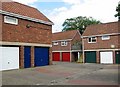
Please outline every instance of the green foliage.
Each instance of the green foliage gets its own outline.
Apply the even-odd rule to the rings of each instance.
[[[101,22],[96,20],[91,17],[87,18],[87,17],[78,16],[78,17],[67,19],[65,20],[62,26],[63,26],[63,30],[61,31],[75,30],[79,30],[82,35],[84,31],[87,26],[93,24],[100,24]]]
[[[118,6],[116,7],[117,15],[116,13],[115,17],[118,17],[119,22],[120,20],[120,4],[118,4]]]

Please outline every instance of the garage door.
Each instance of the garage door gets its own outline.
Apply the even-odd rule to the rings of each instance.
[[[96,63],[96,52],[95,51],[91,51],[89,52],[85,52],[85,63]]]
[[[35,51],[34,49],[35,53],[34,51],[35,55],[34,54],[35,57],[35,66],[44,66],[49,64],[49,48],[45,48],[35,47]]]
[[[7,70],[15,69],[19,69],[19,47],[0,47],[0,65],[1,63],[0,71]]]
[[[120,51],[116,51],[115,53],[116,59],[116,64],[120,64]]]
[[[100,63],[109,64],[113,64],[113,52],[100,52]]]
[[[63,52],[62,55],[62,61],[66,62],[70,62],[70,53],[68,52]]]
[[[60,61],[60,52],[53,52],[53,61]]]
[[[24,47],[24,68],[27,68],[31,67],[31,48],[29,47]]]

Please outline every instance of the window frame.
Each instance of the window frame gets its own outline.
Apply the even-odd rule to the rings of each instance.
[[[110,35],[104,35],[100,38],[103,40],[110,40]],[[108,38],[104,38],[107,36],[108,36]]]
[[[17,25],[18,25],[18,19],[14,17],[6,16],[4,16],[4,23],[12,24]],[[12,22],[8,21],[7,17],[15,20],[15,22]]]
[[[66,46],[68,45],[68,42],[66,41],[61,41],[61,46]],[[65,45],[63,45],[63,44],[64,44]]]
[[[97,37],[92,37],[88,37],[88,44],[89,43],[95,43],[97,42]],[[94,42],[93,42],[93,38],[95,38],[96,41]],[[90,38],[91,40],[91,42],[89,40]]]

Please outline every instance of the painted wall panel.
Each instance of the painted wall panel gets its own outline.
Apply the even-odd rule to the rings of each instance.
[[[0,65],[1,63],[0,71],[3,70],[8,70],[15,69],[19,69],[19,47],[0,47]]]
[[[53,61],[60,61],[60,52],[53,52]]]
[[[109,64],[113,64],[113,52],[100,52],[100,63]]]
[[[63,52],[62,55],[62,61],[66,62],[70,62],[70,53],[68,52]]]
[[[44,66],[49,64],[49,48],[35,47],[35,53],[34,51],[35,57],[35,66]]]
[[[27,68],[31,67],[31,48],[29,47],[24,47],[24,67]]]

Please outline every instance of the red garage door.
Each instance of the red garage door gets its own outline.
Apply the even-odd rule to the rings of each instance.
[[[53,55],[53,61],[60,61],[60,53],[58,52],[54,52]]]
[[[70,62],[70,53],[68,52],[63,52],[62,55],[62,61],[66,62]]]

